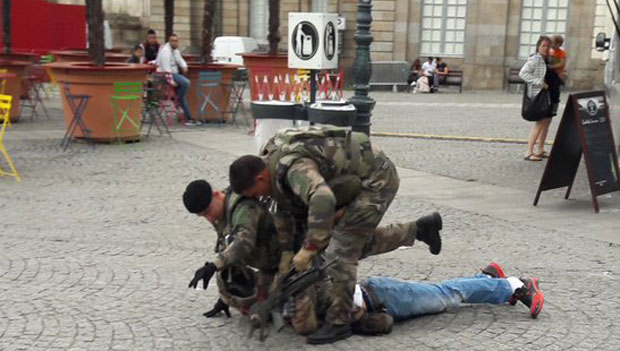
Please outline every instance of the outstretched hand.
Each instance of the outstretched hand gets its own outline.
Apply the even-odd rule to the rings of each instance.
[[[220,298],[219,297],[213,308],[203,314],[206,318],[211,318],[216,316],[220,314],[220,312],[224,312],[227,317],[230,318],[231,316],[229,308],[229,306]]]
[[[203,280],[203,289],[207,289],[209,281],[217,270],[217,268],[214,263],[206,262],[204,266],[197,270],[193,279],[189,283],[188,287],[192,288],[196,288],[200,280]]]

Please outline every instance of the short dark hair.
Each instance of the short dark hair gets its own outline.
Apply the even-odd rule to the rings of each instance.
[[[232,188],[237,194],[241,194],[241,193],[255,185],[255,177],[266,168],[266,165],[262,158],[254,155],[244,155],[233,162],[229,168],[229,180]]]
[[[140,50],[144,50],[141,44],[136,44],[133,49],[134,51],[140,49]]]
[[[552,41],[550,37],[545,35],[541,35],[538,40],[536,44],[536,52],[537,54],[541,44],[546,41],[550,43],[551,45]]]
[[[176,37],[178,38],[178,36],[176,33],[172,33],[168,38],[169,41],[171,39],[169,38]]]
[[[209,206],[212,199],[212,189],[209,183],[205,180],[194,180],[188,184],[185,191],[183,195],[183,201],[186,208],[190,213],[198,214],[206,210]]]
[[[152,29],[150,29],[147,31],[147,35],[156,35],[156,31]]]

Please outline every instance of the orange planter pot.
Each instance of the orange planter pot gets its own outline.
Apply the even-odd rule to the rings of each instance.
[[[56,62],[90,62],[91,60],[87,51],[79,50],[60,50],[58,51],[53,51],[49,52],[54,56]],[[124,63],[129,59],[131,55],[111,52],[106,52],[105,57],[107,62],[115,62]]]
[[[188,72],[187,76],[191,82],[190,88],[187,96],[189,107],[193,117],[197,119],[201,118],[199,111],[202,101],[201,97],[199,98],[197,89],[199,81],[199,72],[204,71],[220,71],[222,74],[222,84],[218,93],[219,99],[215,100],[215,102],[222,113],[222,120],[227,121],[229,116],[226,114],[228,107],[228,102],[230,97],[232,80],[234,73],[242,66],[227,64],[196,64],[189,62],[188,65]],[[205,116],[207,121],[214,121],[218,119],[213,116]]]
[[[20,98],[22,94],[22,89],[21,78],[25,69],[32,64],[32,62],[26,61],[4,60],[0,59],[0,69],[7,69],[7,73],[13,74],[15,77],[7,78],[5,80],[5,89],[4,94],[13,96],[10,114],[10,122],[18,122],[20,115]]]
[[[85,62],[56,62],[45,65],[46,70],[55,76],[58,81],[62,99],[66,125],[67,127],[73,118],[73,114],[67,102],[64,87],[64,83],[69,83],[71,94],[76,95],[86,94],[91,96],[83,116],[87,128],[91,130],[91,137],[97,142],[107,142],[118,139],[131,140],[139,139],[139,132],[132,130],[130,123],[126,122],[118,136],[114,130],[115,117],[120,119],[119,113],[113,109],[110,99],[114,90],[113,86],[115,82],[145,82],[147,78],[147,73],[152,70],[153,66],[121,63],[108,63],[103,67],[97,67]],[[142,104],[140,101],[138,109],[132,109],[133,118],[140,118],[142,113]],[[78,127],[75,134],[76,137],[84,137]]]
[[[285,76],[287,73],[291,76],[295,74],[297,70],[288,67],[288,55],[283,53],[278,53],[274,55],[271,55],[267,53],[246,53],[240,54],[244,60],[244,65],[248,71],[248,77],[252,100],[258,100],[258,91],[255,79],[258,76],[260,80],[259,84],[263,84],[262,80],[267,72],[271,75],[278,75]],[[273,81],[272,79],[268,84],[272,85]]]

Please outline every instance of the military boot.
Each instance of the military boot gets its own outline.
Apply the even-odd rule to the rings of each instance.
[[[437,211],[431,214],[420,218],[416,222],[417,228],[417,232],[416,239],[424,242],[429,245],[430,252],[434,255],[440,254],[442,244],[440,234],[439,232],[442,228],[442,220],[441,216]]]
[[[318,330],[311,334],[305,339],[308,344],[315,344],[313,345],[332,343],[352,336],[352,330],[350,324],[340,325],[332,325],[330,322],[326,321]]]
[[[356,321],[351,324],[352,331],[354,334],[369,335],[375,335],[390,334],[392,330],[393,322],[393,317],[387,313],[383,312],[365,312],[359,320]]]

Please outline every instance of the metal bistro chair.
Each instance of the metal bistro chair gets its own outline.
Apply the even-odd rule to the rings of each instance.
[[[222,72],[210,71],[199,72],[199,81],[197,87],[197,93],[198,101],[201,102],[199,109],[199,113],[203,122],[206,121],[207,117],[213,116],[217,118],[220,126],[222,122],[222,112],[218,104],[218,100],[221,98],[220,93],[222,81]],[[210,109],[212,112],[208,113]]]
[[[229,100],[229,104],[226,113],[230,115],[233,124],[237,126],[236,116],[239,111],[242,111],[244,116],[245,124],[248,128],[250,126],[247,118],[247,112],[244,106],[243,101],[243,95],[245,91],[247,85],[248,79],[248,74],[246,69],[240,69],[235,72],[231,85],[231,90]]]
[[[64,90],[65,88],[65,94],[68,105],[72,112],[73,117],[61,142],[60,146],[63,147],[63,151],[66,150],[73,138],[76,128],[80,128],[83,136],[86,140],[94,149],[95,147],[93,140],[90,135],[90,131],[86,126],[83,119],[83,114],[91,96],[89,95],[72,95],[70,91],[70,87],[68,83],[65,83]]]
[[[168,123],[168,125],[172,125],[172,121],[176,119],[183,123],[185,119],[181,120],[181,115],[178,111],[179,105],[178,96],[176,92],[176,89],[169,84],[169,80],[172,79],[168,77],[168,73],[162,72],[155,72],[151,74],[153,81],[162,82],[166,85],[162,86],[165,88],[164,93],[160,102],[160,109],[165,113]]]
[[[122,132],[135,132],[139,135],[141,128],[141,117],[139,113],[142,104],[143,82],[114,82],[114,92],[110,99],[112,105],[114,110],[114,126],[113,130],[120,144],[122,141]]]
[[[166,122],[166,116],[165,104],[169,87],[165,79],[160,79],[160,77],[154,76],[145,90],[146,90],[146,97],[143,112],[143,121],[142,125],[147,124],[149,125],[146,137],[147,139],[150,135],[153,124],[156,127],[160,135],[163,135],[161,127],[164,128],[169,137],[172,137]]]
[[[4,177],[9,176],[15,177],[18,182],[21,180],[17,171],[7,151],[4,146],[3,142],[3,138],[6,130],[10,123],[10,111],[12,103],[12,96],[8,95],[0,94],[0,121],[1,125],[0,130],[0,152],[3,155],[11,170],[11,172],[5,172],[0,166],[0,176]]]
[[[58,88],[58,83],[54,76],[49,71],[45,71],[46,75],[44,82],[45,83],[43,91],[48,98],[52,93],[56,92],[57,86]],[[40,65],[52,63],[56,60],[52,54],[47,55],[42,55],[39,61]]]
[[[47,76],[42,66],[34,64],[27,67],[22,78],[21,85],[22,83],[22,96],[20,97],[22,101],[22,110],[29,107],[31,110],[31,117],[33,120],[37,113],[37,106],[41,106],[46,117],[48,120],[50,118],[42,99],[42,95],[44,92],[43,82],[47,80]]]

